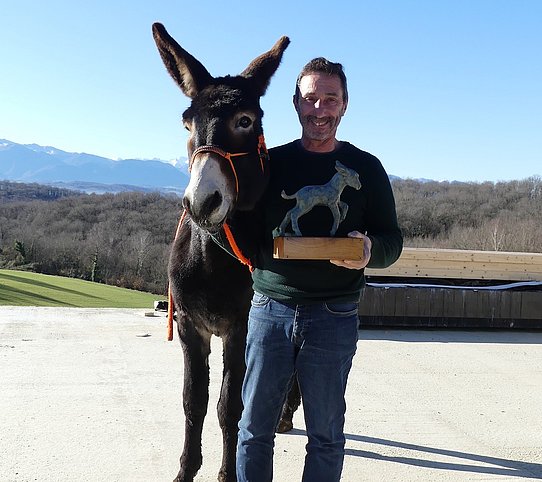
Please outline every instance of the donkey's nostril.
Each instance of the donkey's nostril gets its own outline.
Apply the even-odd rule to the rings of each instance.
[[[214,211],[219,209],[221,205],[222,201],[222,195],[217,191],[215,191],[212,195],[207,198],[204,204],[204,206],[203,211],[209,214],[213,213]]]
[[[189,213],[192,211],[190,209],[191,205],[190,201],[187,196],[184,196],[182,200],[182,204],[184,209]]]

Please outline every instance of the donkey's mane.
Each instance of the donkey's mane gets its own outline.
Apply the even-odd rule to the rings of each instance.
[[[201,91],[193,100],[191,107],[189,108],[190,112],[195,111],[222,111],[224,108],[234,110],[238,110],[250,105],[258,104],[259,95],[250,87],[248,79],[241,77],[232,77],[228,76],[214,79],[212,83]]]

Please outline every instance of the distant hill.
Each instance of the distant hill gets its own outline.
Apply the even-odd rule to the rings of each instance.
[[[182,160],[171,163],[158,160],[140,160],[136,159],[114,160],[85,153],[69,153],[53,147],[33,144],[22,145],[0,138],[0,180],[4,180],[52,185],[58,187],[96,193],[129,191],[133,190],[183,193],[190,178],[183,170],[184,164]]]
[[[55,201],[62,198],[82,195],[82,193],[75,191],[52,186],[43,185],[35,183],[28,184],[19,182],[3,181],[0,180],[0,202],[6,202],[29,201],[35,200],[46,201]]]

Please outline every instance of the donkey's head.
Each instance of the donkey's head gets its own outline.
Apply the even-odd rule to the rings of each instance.
[[[197,225],[213,231],[219,228],[235,209],[246,210],[253,208],[266,186],[269,173],[261,120],[263,115],[259,100],[266,90],[270,80],[279,65],[284,51],[289,43],[289,38],[283,37],[267,52],[254,59],[239,76],[212,77],[200,62],[182,48],[167,32],[163,25],[156,22],[153,26],[154,39],[167,70],[186,96],[193,100],[182,116],[184,127],[189,131],[188,150],[191,177],[183,198],[183,205]]]
[[[342,178],[344,183],[349,186],[357,190],[361,189],[361,184],[358,172],[345,166],[339,161],[337,160],[335,164],[335,168]]]

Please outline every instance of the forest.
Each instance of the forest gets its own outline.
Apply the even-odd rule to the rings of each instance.
[[[24,269],[42,273],[73,277],[161,294],[167,291],[166,269],[169,250],[181,209],[181,199],[174,195],[135,193],[89,195],[47,186],[0,181],[0,268]],[[405,246],[503,251],[542,252],[542,177],[534,176],[520,181],[474,183],[422,181],[407,179],[394,179],[392,184],[396,200],[398,218],[405,240]]]

